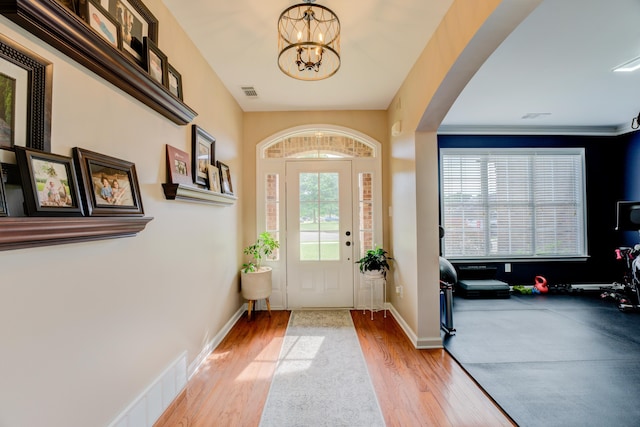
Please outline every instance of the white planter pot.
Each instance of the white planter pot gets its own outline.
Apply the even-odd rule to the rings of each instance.
[[[370,279],[376,278],[380,278],[384,277],[384,274],[382,270],[372,270],[370,271],[365,271],[363,274],[368,278],[372,278]]]
[[[246,273],[241,271],[241,292],[243,297],[247,300],[257,300],[269,298],[272,292],[272,267],[261,267],[259,271]]]

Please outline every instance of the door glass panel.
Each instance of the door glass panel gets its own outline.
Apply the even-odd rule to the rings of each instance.
[[[336,261],[340,259],[339,253],[340,245],[340,240],[339,231],[322,231],[320,235],[321,240],[320,251],[320,259],[330,261]]]
[[[300,261],[316,261],[320,259],[320,248],[319,235],[318,231],[304,231],[300,230]]]
[[[279,176],[278,174],[267,174],[265,181],[265,216],[266,229],[278,242],[280,239],[280,219],[279,215],[280,209]],[[271,261],[278,261],[280,257],[279,250],[275,249],[272,254],[268,259]]]
[[[339,230],[339,202],[326,201],[328,202],[321,202],[320,205],[321,214],[320,217],[320,229],[329,231],[332,230]]]
[[[299,178],[300,189],[299,193],[300,256],[300,261],[335,261],[340,259],[339,211],[338,190],[339,182],[338,173],[300,173]]]

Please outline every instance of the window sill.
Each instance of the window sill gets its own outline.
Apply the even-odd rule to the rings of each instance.
[[[586,261],[590,258],[589,254],[584,256],[566,257],[540,257],[518,258],[509,257],[503,258],[467,258],[445,257],[448,261],[458,263],[480,264],[497,263],[523,263],[527,262],[531,263],[540,262],[582,262]]]

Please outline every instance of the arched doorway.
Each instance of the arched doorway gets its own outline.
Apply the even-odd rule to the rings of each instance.
[[[347,128],[324,125],[310,125],[290,129],[271,136],[258,144],[256,155],[257,174],[256,182],[257,232],[269,231],[280,241],[281,247],[275,258],[267,262],[274,270],[271,303],[274,308],[301,308],[360,307],[368,297],[369,290],[361,282],[355,262],[366,250],[382,244],[382,203],[380,143],[361,133]]]

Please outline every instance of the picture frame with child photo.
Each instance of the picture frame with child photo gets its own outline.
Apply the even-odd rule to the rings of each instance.
[[[115,215],[136,216],[143,216],[144,212],[137,175],[134,163],[77,147],[73,147],[73,154],[85,206],[85,211],[88,216],[111,216]]]
[[[16,160],[21,177],[25,211],[28,216],[83,216],[83,208],[72,158],[17,146],[15,150]]]

